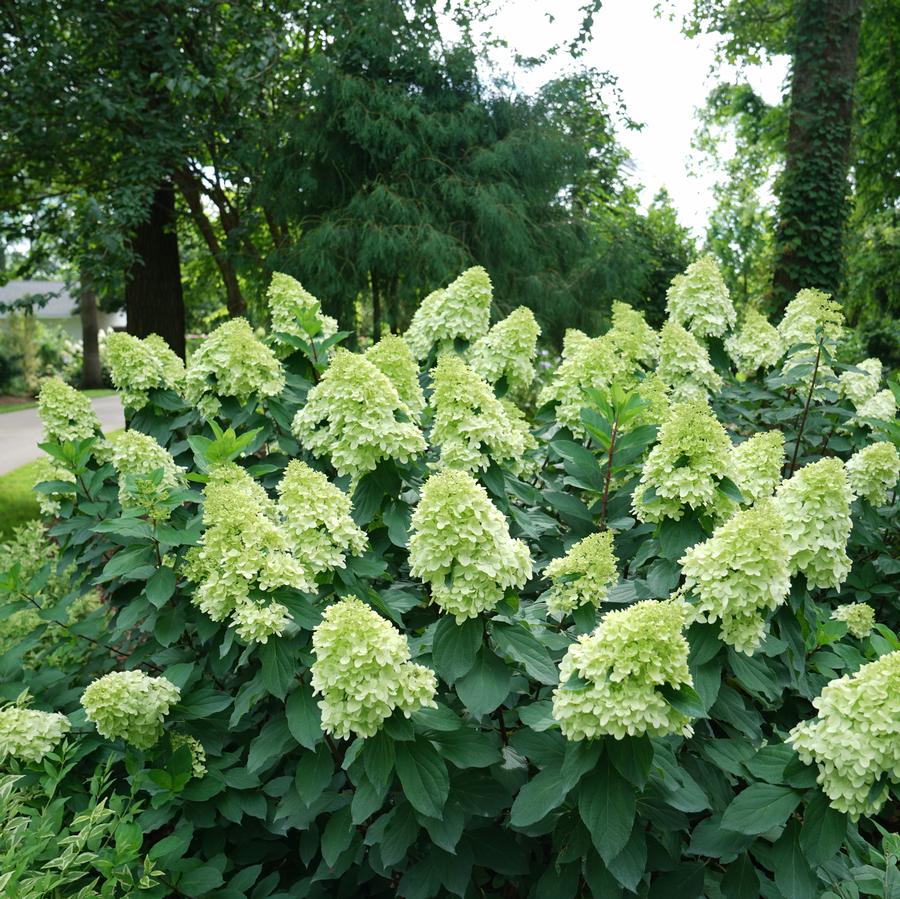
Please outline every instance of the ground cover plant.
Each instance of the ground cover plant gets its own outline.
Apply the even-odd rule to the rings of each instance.
[[[568,331],[559,368],[535,378],[537,323],[525,309],[493,324],[490,277],[477,267],[424,299],[404,339],[391,334],[362,354],[342,348],[345,335],[298,283],[278,275],[270,292],[272,328],[265,336],[237,318],[210,333],[185,367],[160,341],[110,336],[110,372],[127,405],[128,431],[105,438],[86,399],[59,382],[47,382],[40,399],[50,464],[38,486],[46,526],[19,531],[2,556],[0,839],[4,896],[357,897],[845,897],[898,895],[896,789],[900,774],[900,643],[897,638],[897,402],[877,360],[845,360],[840,306],[816,290],[800,291],[779,323],[733,306],[716,265],[705,259],[672,282],[667,323],[657,332],[625,304],[614,304],[610,329],[599,338]]]

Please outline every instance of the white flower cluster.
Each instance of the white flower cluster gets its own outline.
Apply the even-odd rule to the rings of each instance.
[[[869,400],[877,393],[881,382],[882,372],[882,362],[876,358],[868,358],[856,364],[859,371],[844,371],[839,378],[839,390],[842,396],[846,397],[857,408]]]
[[[119,499],[123,508],[140,508],[155,519],[156,504],[160,496],[185,486],[185,469],[177,465],[170,453],[151,436],[132,429],[110,436],[111,460],[119,476]],[[145,481],[156,472],[161,472],[161,480],[152,482],[143,487],[140,481]]]
[[[820,290],[809,288],[800,290],[794,299],[790,301],[777,329],[787,351],[797,344],[817,344],[820,335],[835,342],[842,336],[844,328],[844,315],[839,303],[831,299],[829,295]]]
[[[33,492],[42,515],[46,517],[54,517],[59,514],[61,507],[61,499],[75,497],[76,476],[66,468],[48,456],[43,456],[35,462],[34,475],[34,485],[42,482],[53,481],[63,481],[73,484],[72,491],[62,490],[50,494],[36,491]]]
[[[148,749],[155,745],[162,734],[162,724],[171,707],[180,699],[180,689],[164,677],[152,677],[138,670],[112,672],[92,682],[83,693],[81,702],[88,720],[94,723],[99,734],[109,739],[121,739],[138,749]]]
[[[814,719],[799,724],[793,728],[788,739],[804,763],[815,763],[818,768],[818,781],[836,810],[847,813],[855,820],[862,814],[875,815],[889,796],[889,783],[875,787],[883,776],[897,784],[900,779],[900,651],[895,651],[863,666],[856,673],[832,680],[812,703],[819,712]]]
[[[287,274],[277,272],[273,275],[266,294],[271,318],[271,330],[278,349],[278,354],[283,357],[290,354],[295,348],[277,335],[282,334],[306,340],[310,340],[310,332],[315,332],[314,337],[319,340],[327,339],[337,333],[338,328],[336,319],[321,313],[321,305],[318,299],[306,290],[298,280]]]
[[[328,455],[339,475],[350,474],[354,482],[368,472],[374,470],[380,461],[391,458],[406,462],[426,449],[424,437],[413,420],[413,412],[401,399],[397,390],[388,377],[369,360],[338,347],[320,382],[310,390],[306,403],[297,413],[292,423],[292,431],[302,444],[317,457]]]
[[[868,445],[853,455],[846,463],[845,467],[850,488],[856,496],[866,498],[874,507],[884,505],[888,498],[888,491],[895,486],[900,475],[900,456],[894,444],[883,441]]]
[[[775,609],[784,602],[790,588],[788,552],[783,533],[784,525],[772,500],[762,500],[752,508],[740,511],[716,529],[710,538],[690,548],[680,561],[685,579],[684,590],[692,592],[698,603],[690,607],[696,620],[711,623],[719,620],[721,640],[749,656],[757,649],[767,632],[766,612]]]
[[[675,733],[690,736],[692,732],[688,717],[670,705],[660,690],[663,686],[677,691],[682,686],[693,686],[688,664],[689,646],[683,634],[685,607],[680,600],[659,601],[647,600],[605,615],[593,633],[582,637],[567,650],[560,667],[560,685],[553,693],[553,715],[567,739],[575,741],[609,735],[619,739],[646,734],[660,736]]]
[[[420,707],[437,707],[433,699],[437,687],[435,675],[429,668],[411,662],[406,637],[362,601],[354,597],[345,597],[327,608],[313,634],[314,661],[311,669],[313,691],[321,696],[322,729],[341,740],[354,734],[363,738],[373,736],[396,708],[407,716]]]
[[[484,268],[477,266],[465,271],[446,288],[439,289],[426,296],[414,314],[405,338],[414,356],[420,360],[426,359],[432,348],[436,346],[438,351],[452,350],[457,339],[470,344],[487,333],[489,328],[492,287],[490,279]]]
[[[871,633],[875,623],[875,616],[874,609],[866,603],[849,603],[838,606],[831,615],[831,619],[841,621],[845,623],[850,634],[859,639],[863,639]]]
[[[784,462],[784,436],[779,430],[758,433],[747,440],[733,447],[729,467],[729,476],[741,492],[747,504],[753,503],[765,497],[771,496],[781,480],[781,472]]]
[[[722,385],[722,380],[711,364],[707,350],[692,334],[676,321],[669,319],[663,326],[660,333],[660,358],[656,373],[670,389],[672,398],[677,402],[691,400],[706,400],[709,393],[718,391]]]
[[[472,369],[488,383],[495,384],[505,378],[509,390],[514,394],[521,394],[531,385],[535,374],[534,368],[537,340],[542,332],[530,308],[520,306],[491,328],[489,332],[477,340],[472,348],[470,361]]]
[[[612,532],[608,530],[590,535],[574,544],[565,555],[550,562],[543,573],[554,582],[547,600],[548,611],[553,615],[560,617],[586,604],[601,605],[607,597],[608,589],[617,579],[616,557],[613,551]]]
[[[80,441],[97,436],[102,436],[100,422],[87,395],[73,388],[58,378],[49,378],[43,382],[38,398],[38,408],[43,427],[43,438],[45,442],[57,442]]]
[[[732,449],[728,435],[704,401],[677,403],[660,429],[658,442],[645,461],[640,481],[634,493],[633,505],[635,513],[641,521],[658,522],[664,518],[681,519],[686,506],[698,511],[712,511],[719,506],[718,484],[729,468]]]
[[[388,378],[395,388],[401,400],[416,418],[425,408],[425,400],[419,381],[419,367],[405,340],[397,335],[387,334],[365,352],[365,359],[370,362]]]
[[[746,377],[752,377],[760,369],[767,370],[775,366],[785,353],[785,347],[781,335],[765,316],[755,309],[748,307],[744,313],[740,328],[725,341],[725,347],[738,372]]]
[[[179,393],[184,389],[185,368],[181,359],[159,335],[153,334],[141,339],[124,332],[111,332],[107,338],[103,360],[125,407],[137,410],[141,409],[149,402],[149,391],[153,389],[171,389]]]
[[[896,416],[898,407],[896,397],[891,389],[886,388],[876,393],[857,408],[857,414],[854,420],[863,423],[867,428],[873,426],[864,419],[870,419],[880,422],[892,422]]]
[[[667,292],[667,310],[671,320],[689,328],[696,337],[721,337],[735,325],[736,315],[728,290],[714,257],[707,255],[690,264],[684,273],[675,275]]]
[[[421,498],[412,516],[409,559],[411,575],[430,582],[433,601],[444,611],[455,616],[458,624],[496,606],[502,598],[506,588],[522,587],[531,576],[532,562],[528,548],[523,541],[511,539],[505,517],[492,503],[483,487],[467,473],[456,469],[446,469],[429,478],[422,487]]]
[[[64,714],[27,709],[16,704],[0,709],[0,762],[10,757],[26,762],[39,763],[54,749],[71,727],[69,720]]]
[[[620,301],[613,301],[611,309],[612,326],[605,336],[607,344],[616,352],[627,358],[633,367],[651,368],[658,362],[660,335],[647,323],[643,314],[627,304]]]
[[[852,495],[843,463],[839,459],[831,457],[806,465],[779,486],[776,492],[776,501],[785,525],[785,535],[791,556],[790,565],[792,573],[803,572],[810,587],[839,587],[850,572],[851,563],[846,553],[846,546],[851,531],[850,506]]]
[[[208,335],[191,356],[187,369],[185,387],[185,398],[200,409],[206,417],[215,417],[221,406],[220,398],[231,397],[245,405],[251,397],[266,398],[281,393],[285,384],[284,372],[275,354],[257,338],[247,319],[235,318],[225,322]]]

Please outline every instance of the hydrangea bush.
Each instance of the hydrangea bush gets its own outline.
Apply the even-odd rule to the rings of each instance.
[[[52,380],[40,395],[49,463],[38,486],[46,519],[0,550],[0,790],[10,823],[0,835],[0,888],[13,895],[236,899],[410,897],[807,899],[895,896],[900,735],[895,389],[878,364],[843,357],[841,307],[819,291],[802,291],[779,323],[733,307],[720,272],[704,259],[672,282],[669,319],[657,333],[632,307],[616,302],[605,334],[567,333],[559,368],[534,377],[538,324],[527,309],[499,316],[487,272],[475,267],[425,298],[407,333],[388,335],[361,355],[339,346],[346,336],[294,278],[276,274],[269,290],[271,333],[229,320],[204,340],[184,370],[150,340],[113,340],[110,367],[127,406],[128,431],[106,439],[79,394]]]

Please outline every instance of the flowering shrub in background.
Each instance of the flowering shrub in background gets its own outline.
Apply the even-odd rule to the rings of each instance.
[[[40,395],[49,460],[38,488],[46,517],[0,548],[0,888],[4,895],[238,899],[357,897],[564,899],[631,896],[724,899],[892,896],[900,733],[896,399],[875,359],[852,365],[835,352],[844,327],[840,307],[820,291],[801,291],[777,324],[750,310],[735,311],[716,265],[703,259],[672,282],[669,319],[657,333],[636,310],[617,302],[604,335],[568,331],[558,367],[536,344],[540,325],[522,308],[492,324],[491,279],[477,267],[426,297],[405,335],[390,334],[360,354],[339,346],[346,335],[294,278],[276,274],[269,289],[271,334],[235,318],[208,335],[185,369],[152,339],[110,338],[108,365],[127,406],[128,431],[106,438],[79,393],[51,380]]]

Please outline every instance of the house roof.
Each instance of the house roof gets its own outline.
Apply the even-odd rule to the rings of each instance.
[[[0,285],[0,315],[6,314],[5,306],[18,300],[28,297],[49,296],[47,302],[41,307],[36,307],[34,311],[38,318],[66,318],[77,314],[75,298],[68,292],[64,281],[36,280],[13,280],[4,285]]]

